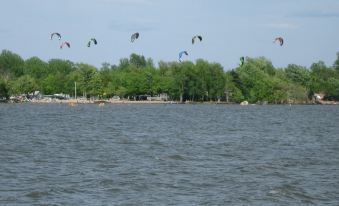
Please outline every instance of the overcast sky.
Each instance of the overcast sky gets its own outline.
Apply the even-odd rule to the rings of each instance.
[[[170,61],[177,61],[179,52],[186,49],[189,54],[188,60],[194,61],[199,58],[222,64],[225,70],[235,68],[239,63],[239,56],[259,57],[263,56],[271,60],[275,67],[285,67],[289,64],[293,63],[309,67],[312,63],[322,60],[328,65],[332,65],[336,58],[336,54],[339,50],[339,0],[167,0],[1,0],[0,13],[0,50],[7,49],[20,55],[25,59],[36,56],[45,61],[54,58],[68,59],[74,62],[84,62],[100,68],[102,63],[118,64],[121,58],[128,57],[133,52],[153,59],[156,64],[159,60]],[[273,43],[274,37],[282,36],[285,40],[285,44],[281,47]],[[50,40],[51,32],[59,32],[62,36],[62,40]],[[97,39],[98,45],[87,48],[87,41],[93,37]],[[191,39],[195,35],[203,36],[203,41],[192,45]],[[141,37],[133,43],[130,42],[130,37],[135,32],[139,32]],[[58,48],[62,41],[67,41],[71,42],[71,48]]]

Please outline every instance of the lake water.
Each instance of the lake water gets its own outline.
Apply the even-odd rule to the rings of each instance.
[[[58,104],[37,105],[31,104],[0,104],[0,205],[160,205],[328,205],[339,205],[339,106],[287,106],[187,105],[106,105],[102,107],[95,105],[79,105],[75,107]]]

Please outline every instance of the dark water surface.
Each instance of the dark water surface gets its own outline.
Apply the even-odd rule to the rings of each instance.
[[[339,106],[244,106],[210,105],[106,105],[102,108],[95,105],[80,105],[73,107],[61,105],[0,104],[0,205],[200,205],[339,205]]]

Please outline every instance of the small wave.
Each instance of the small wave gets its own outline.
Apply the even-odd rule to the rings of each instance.
[[[49,194],[49,192],[45,191],[34,191],[32,192],[31,192],[27,194],[26,195],[26,196],[34,199],[38,199],[43,197],[44,196],[48,196]]]
[[[114,193],[118,193],[122,191],[122,189],[116,188],[110,188],[112,189],[108,189],[107,191],[114,194]]]
[[[230,158],[234,157],[234,155],[230,153],[220,153],[216,155],[218,155],[218,156]]]
[[[313,204],[313,202],[314,198],[301,188],[296,187],[292,185],[285,185],[278,187],[274,188],[268,192],[268,195],[271,196],[280,197],[284,197],[289,199],[298,200],[302,202],[305,202]]]
[[[183,156],[179,155],[170,155],[169,158],[175,160],[179,160],[184,161],[185,159]]]
[[[270,195],[275,195],[279,193],[279,191],[277,190],[271,190],[267,193]]]

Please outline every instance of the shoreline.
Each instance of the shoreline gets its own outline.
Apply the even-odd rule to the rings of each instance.
[[[96,104],[100,106],[104,106],[106,104],[175,104],[198,105],[204,105],[202,104],[210,105],[214,104],[215,105],[232,105],[249,106],[258,105],[262,106],[267,105],[339,105],[339,102],[331,101],[312,102],[306,103],[295,103],[273,104],[275,103],[269,104],[254,104],[242,105],[238,103],[224,102],[215,102],[211,101],[201,102],[193,102],[189,101],[185,102],[171,101],[162,101],[140,100],[136,101],[132,100],[96,100],[74,99],[69,99],[65,100],[55,99],[42,99],[38,100],[36,99],[32,99],[34,100],[15,102],[11,101],[3,102],[0,103],[15,104],[29,103],[36,104],[67,104],[71,106],[75,106],[79,104]]]
[[[173,101],[147,101],[149,100],[141,101],[121,100],[90,100],[78,99],[60,100],[56,99],[50,100],[46,100],[42,99],[44,100],[35,100],[27,101],[27,103],[40,104],[67,104],[71,105],[84,104],[96,104],[100,105],[109,104],[180,104],[180,103]]]

